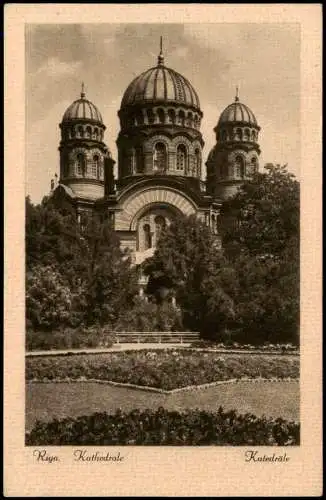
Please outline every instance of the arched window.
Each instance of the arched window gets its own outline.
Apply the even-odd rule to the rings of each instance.
[[[163,172],[167,170],[167,157],[166,146],[162,143],[156,143],[154,150],[154,157],[153,166],[154,170],[158,171]]]
[[[228,140],[227,139],[227,134],[226,130],[223,130],[221,133],[221,139],[224,141]]]
[[[242,140],[242,130],[239,128],[237,128],[235,134],[235,139],[238,140]]]
[[[238,178],[243,178],[244,176],[244,160],[242,156],[237,156],[235,159],[235,176]]]
[[[79,221],[81,230],[84,231],[85,231],[87,225],[89,220],[89,217],[87,213],[86,212],[82,212],[79,217]]]
[[[200,151],[201,150],[197,149],[195,151],[195,163],[196,173],[197,177],[201,178],[201,156]]]
[[[77,175],[81,176],[85,176],[86,172],[86,163],[85,156],[81,153],[77,155],[77,167],[76,171]]]
[[[165,121],[165,114],[163,109],[158,109],[157,114],[158,115],[158,119],[159,123],[163,124]]]
[[[254,155],[254,157],[252,157],[250,164],[249,164],[247,169],[248,171],[248,175],[253,175],[258,170],[257,165],[257,159]]]
[[[138,112],[136,116],[138,126],[139,125],[143,125],[144,121],[144,117],[142,113],[143,112]]]
[[[95,128],[93,133],[93,137],[97,142],[98,138],[98,130],[99,129]]]
[[[174,124],[175,122],[175,111],[171,109],[169,109],[168,112],[168,119],[169,123]]]
[[[185,118],[185,114],[181,109],[178,114],[178,125],[184,126]]]
[[[135,151],[132,149],[130,153],[129,160],[128,173],[129,175],[133,175],[135,172]]]
[[[99,156],[94,154],[93,161],[91,168],[91,176],[95,178],[98,178],[99,176]]]
[[[144,246],[145,250],[152,248],[152,237],[151,233],[150,226],[149,224],[145,224],[143,227],[144,233]]]
[[[166,226],[166,222],[164,217],[160,215],[159,215],[154,218],[155,225],[155,234],[156,244],[159,239],[162,232],[165,228]]]
[[[192,127],[193,125],[193,116],[191,112],[189,112],[187,116],[187,126]]]
[[[256,134],[255,130],[252,130],[251,137],[252,135],[252,141],[255,141],[256,139]]]
[[[249,129],[246,128],[244,132],[244,140],[249,141],[250,139],[250,133]]]
[[[87,138],[91,138],[92,136],[92,134],[91,127],[87,126],[89,127],[86,127],[86,136]]]
[[[82,126],[79,126],[78,129],[78,136],[82,138],[84,137],[84,131]]]
[[[148,122],[149,124],[153,124],[154,122],[154,114],[152,110],[153,109],[148,109],[147,112]]]
[[[103,165],[100,159],[99,158],[98,171],[98,177],[100,180],[104,180],[104,174]]]
[[[176,170],[180,171],[184,171],[186,170],[187,154],[186,148],[183,144],[179,144],[177,148],[177,153]]]
[[[215,215],[213,214],[211,218],[211,227],[213,231],[214,233],[215,231],[215,227],[216,223],[215,219]]]

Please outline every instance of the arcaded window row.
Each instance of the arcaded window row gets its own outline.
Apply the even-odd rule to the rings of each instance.
[[[239,127],[231,130],[229,129],[224,129],[217,131],[216,135],[216,139],[219,141],[251,141],[256,142],[258,139],[258,133],[255,129],[243,128]]]
[[[67,127],[62,130],[62,139],[65,140],[78,138],[76,139],[89,139],[99,141],[103,141],[104,131],[96,126],[84,125],[74,125],[76,126]]]
[[[201,170],[201,153],[199,148],[195,149],[194,154],[190,155],[187,148],[184,144],[179,144],[177,147],[176,152],[174,169],[181,174],[191,174],[196,176],[200,176]],[[169,168],[169,154],[167,146],[162,142],[158,142],[153,146],[152,167],[154,172],[166,172]],[[142,173],[144,169],[143,157],[141,149],[135,148],[130,151],[128,157],[128,174],[131,175],[135,173]]]
[[[180,110],[160,108],[150,108],[148,109],[139,110],[132,114],[129,114],[121,119],[122,124],[129,127],[146,125],[159,124],[175,125],[198,129],[200,128],[201,118],[197,113],[190,111],[185,111],[181,109]]]
[[[71,176],[74,177],[85,177],[102,180],[104,179],[104,174],[102,161],[99,155],[93,155],[91,159],[86,158],[86,155],[82,153],[78,153],[73,164],[66,164],[64,170],[64,176],[67,177]]]
[[[239,155],[240,156],[236,156],[234,163],[230,165],[226,164],[221,165],[217,171],[217,175],[221,178],[226,178],[233,177],[241,179],[256,172],[258,168],[258,162],[256,156],[252,157],[249,161],[245,161],[244,157]]]

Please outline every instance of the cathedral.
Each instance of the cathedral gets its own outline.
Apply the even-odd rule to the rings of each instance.
[[[203,117],[197,92],[186,78],[165,64],[161,42],[161,49],[156,65],[140,74],[131,82],[124,93],[118,113],[120,129],[117,139],[117,180],[113,172],[115,161],[105,143],[105,126],[100,112],[94,104],[86,98],[83,85],[80,98],[74,101],[65,112],[59,126],[61,131],[60,152],[60,175],[58,185],[52,185],[51,195],[60,206],[67,206],[76,211],[78,219],[81,223],[86,215],[95,210],[105,214],[111,221],[120,238],[121,246],[131,250],[134,264],[138,264],[153,254],[160,232],[180,214],[195,214],[217,234],[219,215],[222,202],[237,191],[238,187],[259,167],[259,153],[258,135],[260,128],[252,111],[239,100],[238,91],[233,103],[229,104],[221,114],[214,130],[216,142],[206,161],[207,174],[205,182],[202,178],[203,152],[204,141],[200,130]]]

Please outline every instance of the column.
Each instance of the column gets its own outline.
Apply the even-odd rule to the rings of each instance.
[[[144,154],[144,169],[145,173],[149,174],[152,173],[153,169],[153,155],[152,151],[145,151]]]
[[[169,151],[168,154],[169,154],[168,159],[168,171],[172,171],[172,172],[176,170],[176,152],[174,151]]]

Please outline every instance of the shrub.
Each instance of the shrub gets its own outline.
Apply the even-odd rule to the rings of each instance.
[[[128,332],[156,332],[160,331],[164,332],[173,331],[184,331],[182,323],[181,313],[174,307],[168,303],[157,304],[153,302],[147,302],[141,298],[136,298],[133,307],[126,311],[119,318],[115,326],[115,331]]]
[[[50,445],[54,446],[63,445],[103,446],[120,445],[182,445],[186,446],[203,445],[245,446],[244,445],[264,446],[277,445],[282,446],[299,445],[300,439],[300,424],[279,418],[275,419],[264,417],[260,418],[250,414],[240,415],[235,411],[225,411],[220,407],[217,413],[213,413],[200,410],[188,410],[182,413],[175,411],[169,411],[161,407],[156,410],[133,410],[128,413],[118,410],[115,414],[97,413],[87,416],[57,420],[47,423],[37,422],[32,431],[26,435],[26,446],[33,446]]]
[[[89,328],[81,326],[76,329],[66,328],[61,330],[51,331],[34,331],[28,328],[26,335],[26,349],[30,351],[37,350],[59,350],[85,348],[93,348],[102,346],[107,347],[111,347],[115,341],[114,335],[108,330],[102,327],[94,326]]]
[[[62,275],[55,265],[49,266],[42,266],[40,265],[35,267],[26,274],[26,315],[27,319],[34,329],[52,329],[57,328],[61,325],[68,325],[72,307],[73,295],[65,277]]]

